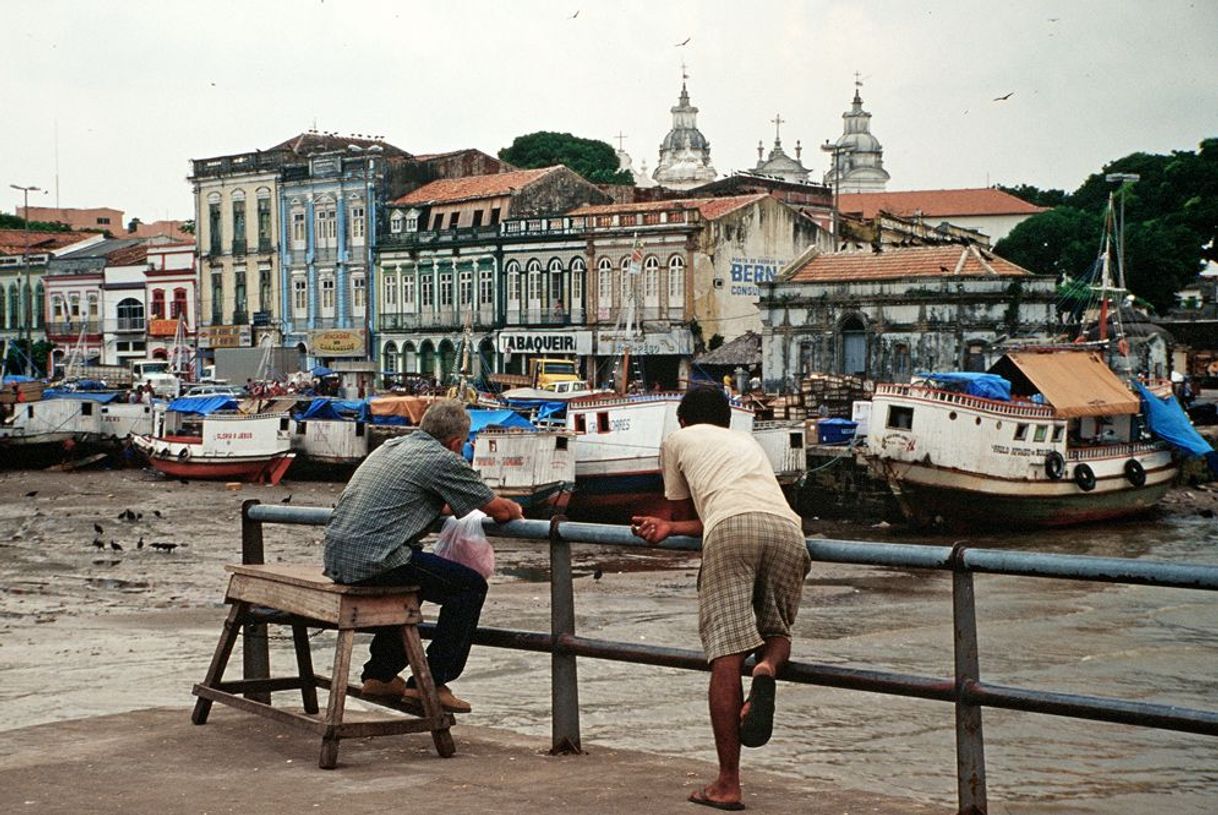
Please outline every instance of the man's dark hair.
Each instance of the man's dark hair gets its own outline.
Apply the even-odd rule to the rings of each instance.
[[[701,386],[689,389],[682,398],[677,409],[677,417],[687,426],[698,424],[710,424],[726,428],[730,428],[731,409],[727,398],[723,391],[716,387]]]

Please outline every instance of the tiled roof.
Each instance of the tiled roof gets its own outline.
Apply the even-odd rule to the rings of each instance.
[[[429,205],[504,196],[560,169],[561,164],[550,167],[484,175],[470,176],[433,181],[391,202],[394,206]]]
[[[128,266],[141,264],[147,262],[147,244],[140,244],[123,247],[112,252],[107,257],[107,265],[112,266]]]
[[[591,216],[608,214],[629,213],[658,212],[696,208],[704,219],[713,220],[768,197],[764,192],[749,195],[705,198],[676,199],[623,204],[593,205],[583,206],[568,214],[576,216]]]
[[[870,251],[829,253],[816,256],[785,278],[791,282],[848,282],[914,278],[957,277],[1019,277],[1030,276],[1031,272],[1011,262],[971,245],[942,245],[893,248],[876,253]]]
[[[92,237],[94,233],[29,231],[28,242],[30,252],[44,253],[77,243]],[[21,255],[25,249],[27,237],[24,230],[16,229],[0,229],[0,255]]]
[[[380,147],[383,155],[409,156],[407,152],[382,140],[333,134],[307,132],[296,135],[270,148],[266,152],[286,150],[298,155],[304,156],[320,152],[328,152],[347,149],[348,145],[356,145],[366,150],[370,146],[376,145]]]
[[[920,214],[925,217],[976,216],[1022,214],[1030,215],[1045,211],[1044,207],[1035,206],[999,189],[989,188],[930,190],[840,194],[838,200],[841,213],[860,214],[865,218],[873,218],[880,210],[898,216],[910,216]]]

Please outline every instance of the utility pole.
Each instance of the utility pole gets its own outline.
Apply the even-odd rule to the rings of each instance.
[[[10,184],[11,188],[23,192],[23,225],[24,239],[22,260],[25,273],[25,286],[21,294],[24,307],[23,315],[26,343],[25,351],[27,376],[33,376],[32,345],[32,300],[33,291],[31,286],[28,254],[29,242],[29,228],[28,195],[31,191],[40,192],[44,190],[36,186],[23,186]]]
[[[840,156],[854,152],[854,147],[849,145],[836,145],[827,140],[820,148],[832,156],[833,188],[832,216],[831,227],[833,242],[833,251],[837,251],[839,247],[838,242],[839,197],[841,171]]]

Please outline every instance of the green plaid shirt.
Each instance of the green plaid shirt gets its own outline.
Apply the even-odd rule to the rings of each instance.
[[[324,573],[338,583],[354,583],[401,566],[411,559],[412,549],[448,504],[456,518],[487,504],[495,495],[468,463],[425,432],[418,430],[406,436],[392,439],[375,450],[357,469],[341,496],[325,532]]]

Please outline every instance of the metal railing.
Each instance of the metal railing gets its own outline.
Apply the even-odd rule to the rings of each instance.
[[[958,814],[983,815],[988,811],[982,708],[991,707],[1214,736],[1218,736],[1218,712],[1104,697],[1044,691],[982,682],[980,675],[973,573],[1140,585],[1180,589],[1218,590],[1218,567],[1200,564],[1034,553],[1006,550],[817,539],[806,541],[813,561],[952,572],[953,676],[936,677],[790,661],[778,677],[784,681],[947,702],[955,707]],[[522,520],[502,525],[484,521],[487,535],[549,542],[551,573],[551,629],[548,633],[479,627],[474,644],[551,654],[552,752],[578,752],[581,746],[576,658],[582,656],[648,665],[709,671],[703,652],[576,637],[570,546],[574,543],[695,551],[702,545],[698,538],[672,537],[654,548],[633,535],[628,527],[566,521],[560,517],[550,521]],[[244,563],[263,563],[262,523],[326,525],[333,510],[326,508],[269,506],[250,499],[242,504],[242,554]],[[265,625],[248,625],[245,632],[244,665],[247,679],[269,677]],[[425,636],[431,636],[434,625],[420,626]],[[751,659],[741,671],[751,672]]]

